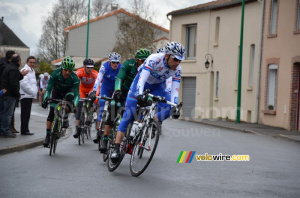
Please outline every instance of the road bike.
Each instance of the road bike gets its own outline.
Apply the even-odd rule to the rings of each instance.
[[[47,102],[50,103],[57,103],[57,104],[54,110],[54,117],[51,128],[50,137],[50,142],[49,147],[50,149],[49,154],[50,156],[55,153],[57,148],[58,140],[60,137],[65,135],[66,130],[67,129],[63,128],[63,118],[65,118],[66,113],[71,112],[73,112],[73,107],[74,105],[69,102],[65,100],[59,99],[47,99]]]
[[[90,98],[82,98],[78,101],[82,101],[82,106],[79,123],[78,129],[79,127],[78,143],[79,145],[84,144],[84,143],[85,136],[87,140],[90,136],[91,138],[91,128],[92,124],[96,122],[96,118],[97,116],[95,111],[97,110],[97,106],[94,104]]]
[[[160,102],[165,103],[174,107],[176,112],[179,112],[182,106],[182,103],[178,104],[173,103],[168,101],[163,97],[152,95],[148,89],[143,94],[152,98],[152,104],[146,107],[138,107],[137,113],[137,119],[140,121],[132,121],[129,125],[125,136],[120,146],[120,158],[118,162],[114,163],[111,159],[111,154],[113,151],[114,143],[109,147],[108,156],[108,170],[113,171],[119,166],[125,155],[125,153],[131,154],[130,163],[130,171],[132,175],[136,177],[142,174],[146,169],[150,163],[153,157],[157,147],[159,139],[159,135],[161,131],[161,127],[159,122],[154,119],[154,116],[156,112],[157,104]],[[130,130],[135,130],[135,134],[132,138],[130,135]]]

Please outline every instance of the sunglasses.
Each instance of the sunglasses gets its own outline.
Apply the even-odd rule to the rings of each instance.
[[[119,62],[110,62],[113,64],[119,64]]]
[[[175,62],[179,62],[180,63],[182,61],[176,58],[177,57],[172,56],[172,57]]]

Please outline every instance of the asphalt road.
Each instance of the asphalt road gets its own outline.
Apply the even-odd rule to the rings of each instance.
[[[90,138],[84,145],[79,146],[76,140],[71,136],[65,138],[60,141],[55,155],[49,157],[49,150],[41,146],[23,151],[0,156],[0,197],[20,197],[24,198],[43,197],[139,197],[274,197],[300,197],[300,172],[299,168],[300,160],[299,151],[300,147],[298,143],[267,137],[212,127],[194,123],[175,120],[166,120],[163,125],[163,134],[160,139],[157,150],[151,163],[145,172],[137,178],[131,176],[129,168],[129,156],[126,155],[120,167],[112,173],[107,170],[107,165],[102,161],[102,157],[97,150],[97,146]],[[196,156],[206,154],[211,155],[250,155],[250,161],[197,161]],[[191,163],[176,163],[181,151],[197,151]]]

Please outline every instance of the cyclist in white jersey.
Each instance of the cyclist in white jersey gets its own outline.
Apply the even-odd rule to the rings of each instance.
[[[177,104],[181,77],[182,72],[179,64],[184,59],[185,49],[180,43],[174,42],[169,42],[165,47],[163,52],[150,55],[146,60],[136,76],[132,84],[127,97],[126,102],[125,111],[121,122],[118,129],[114,150],[111,156],[112,161],[118,161],[120,157],[120,152],[119,150],[120,144],[124,137],[127,129],[128,124],[131,122],[137,109],[137,104],[141,106],[147,106],[148,102],[148,98],[143,95],[144,90],[149,89],[151,94],[164,97],[169,101]],[[164,103],[160,103],[161,111],[155,115],[155,119],[161,122],[169,117],[171,110],[171,106]],[[172,77],[172,84],[171,93],[166,92],[164,84],[169,77]]]

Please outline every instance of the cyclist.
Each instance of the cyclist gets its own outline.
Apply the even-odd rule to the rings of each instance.
[[[111,156],[112,161],[115,162],[119,160],[120,156],[120,144],[124,137],[127,129],[128,124],[131,122],[137,109],[137,104],[141,106],[146,106],[148,103],[148,98],[143,95],[144,89],[149,89],[152,94],[164,97],[169,101],[178,104],[178,93],[180,85],[181,73],[181,68],[179,64],[184,58],[185,50],[183,46],[179,43],[175,42],[171,42],[166,44],[164,53],[153,54],[148,57],[136,76],[130,88],[127,98],[126,102],[125,111],[123,117],[119,126],[115,143],[115,147],[113,152]],[[162,121],[170,116],[171,106],[166,104],[161,104],[162,110],[155,115],[155,120]],[[172,90],[170,95],[165,90],[164,83],[171,75],[173,77]]]
[[[94,68],[94,61],[90,59],[85,59],[83,63],[84,64],[83,68],[77,70],[76,73],[76,74],[80,81],[79,91],[80,93],[80,98],[86,98],[89,93],[93,90],[93,86],[95,82],[98,75],[98,72],[92,68]],[[80,100],[77,107],[76,118],[76,130],[74,135],[73,136],[74,138],[78,138],[80,132],[78,127],[79,125],[80,120],[80,116],[82,108],[83,102],[81,101]],[[96,99],[96,95],[90,94],[89,96],[92,100],[92,102]]]
[[[120,102],[123,105],[127,96],[129,90],[133,80],[135,77],[141,65],[143,64],[147,57],[151,54],[149,50],[141,48],[142,49],[137,50],[135,54],[135,58],[133,59],[126,60],[123,64],[123,65],[118,74],[115,83],[115,91],[113,95],[116,102]],[[108,119],[105,123],[105,127],[104,134],[101,145],[100,146],[100,152],[105,153],[107,149],[108,135],[112,127],[114,118],[110,117],[114,114],[110,113]],[[115,115],[118,110],[118,106],[115,109]]]
[[[43,97],[49,82],[49,74],[46,72],[45,72],[40,79],[39,86],[39,100],[42,101]]]
[[[79,97],[79,80],[75,73],[72,71],[75,67],[75,63],[71,57],[69,56],[68,56],[63,59],[61,68],[59,68],[52,72],[49,81],[44,97],[42,105],[43,109],[47,107],[48,103],[47,99],[50,97],[50,93],[52,92],[52,98],[55,99],[64,99],[64,97],[67,101],[68,96],[74,95],[74,106],[76,107],[78,103]],[[55,105],[53,102],[50,106],[50,111],[47,119],[46,132],[46,137],[43,144],[46,147],[48,147],[50,139],[51,126],[54,118],[54,109]],[[63,120],[63,128],[68,128],[69,124],[66,116]],[[69,93],[72,92],[74,93]]]
[[[112,52],[111,54],[110,52],[108,59],[110,59],[106,62],[100,67],[98,75],[95,83],[93,89],[93,93],[94,95],[98,88],[99,85],[102,81],[102,85],[100,89],[100,96],[102,96],[111,97],[114,91],[114,88],[116,77],[122,65],[120,62],[121,57],[120,54],[116,53],[117,52]],[[99,100],[100,108],[99,113],[97,121],[97,127],[99,130],[99,124],[102,118],[102,113],[104,109],[105,100],[101,99]],[[100,138],[98,132],[93,140],[95,144],[97,144]]]

